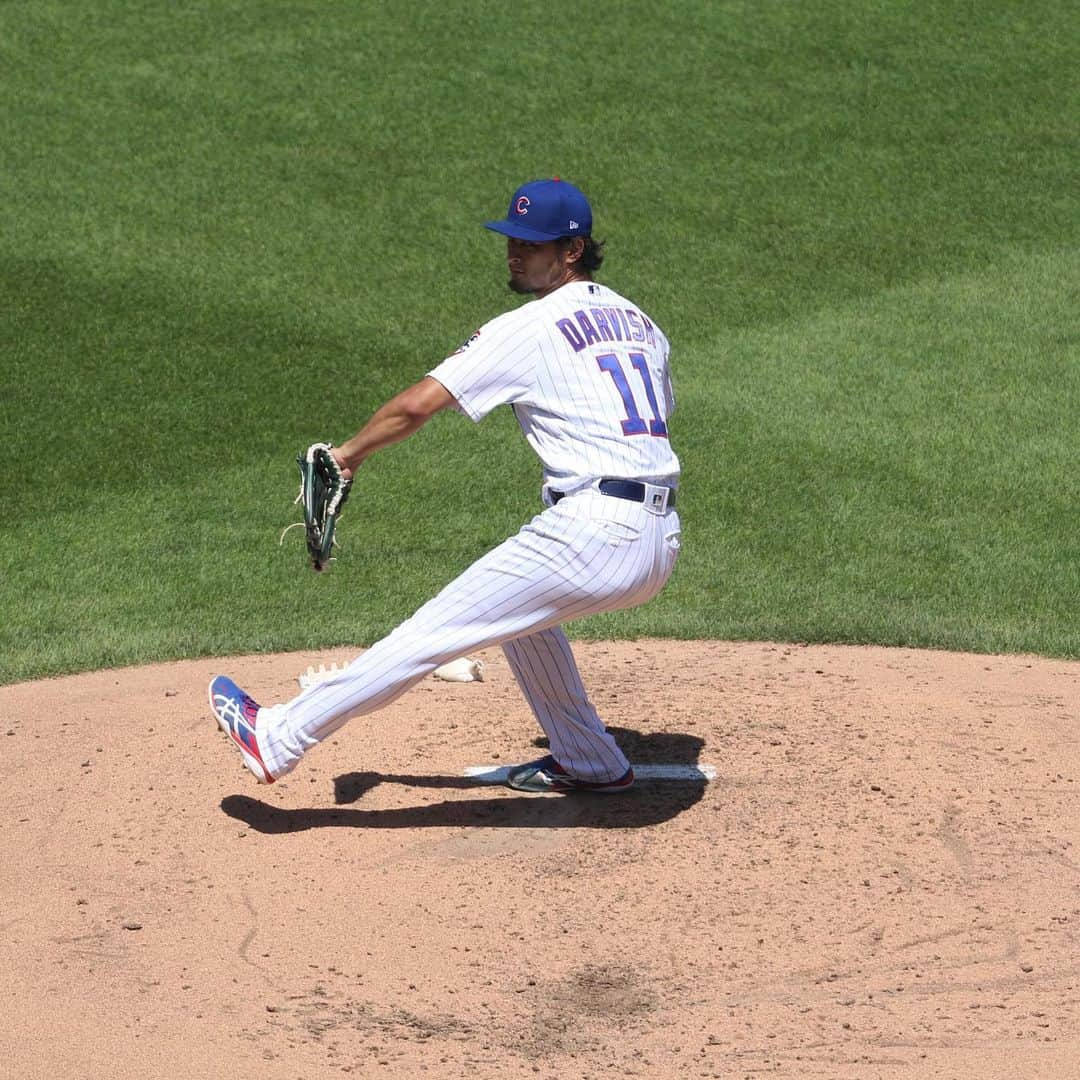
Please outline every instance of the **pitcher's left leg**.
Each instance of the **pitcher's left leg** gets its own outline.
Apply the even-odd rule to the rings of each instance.
[[[614,780],[626,774],[629,763],[600,719],[585,690],[570,646],[562,629],[557,626],[503,643],[503,649],[518,683],[549,740],[551,754],[573,777],[595,783]]]

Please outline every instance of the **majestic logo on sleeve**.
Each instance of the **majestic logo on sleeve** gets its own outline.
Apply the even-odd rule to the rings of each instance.
[[[457,349],[453,355],[457,355],[466,351],[480,336],[481,331],[477,330],[472,336]]]
[[[522,194],[517,200],[515,206],[515,212],[519,215],[526,215],[528,212],[528,206],[530,205],[530,201],[528,197]]]

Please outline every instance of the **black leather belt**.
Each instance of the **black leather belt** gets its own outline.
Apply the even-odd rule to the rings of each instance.
[[[644,502],[646,494],[645,484],[641,482],[615,478],[604,478],[599,481],[598,489],[601,493],[639,503]],[[567,493],[552,491],[550,493],[553,505],[561,500]],[[667,508],[674,508],[676,500],[676,492],[671,489],[667,501]]]

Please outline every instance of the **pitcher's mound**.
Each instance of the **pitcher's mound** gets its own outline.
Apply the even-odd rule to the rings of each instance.
[[[633,762],[684,767],[686,778],[647,778],[620,796],[527,796],[464,776],[470,765],[504,766],[538,756],[537,729],[498,649],[482,653],[483,683],[424,682],[382,713],[354,720],[273,788],[258,787],[207,712],[204,687],[212,673],[228,673],[266,705],[293,696],[308,666],[350,660],[348,651],[194,661],[0,687],[0,947],[4,962],[0,1073],[27,1080],[238,1076],[283,1080],[341,1075],[506,1080],[512,1077],[1012,1078],[1080,1076],[1080,709],[1080,663],[883,649],[646,641],[574,645],[591,696]]]

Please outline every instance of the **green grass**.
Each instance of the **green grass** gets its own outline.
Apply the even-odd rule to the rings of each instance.
[[[8,463],[0,485],[0,681],[166,657],[370,642],[536,510],[539,473],[509,414],[474,425],[449,415],[369,464],[342,528],[343,558],[322,578],[305,571],[296,532],[279,548],[278,532],[294,518],[295,451],[317,437],[346,438],[387,395],[421,375],[508,303],[499,240],[480,228],[521,180],[561,173],[589,191],[609,254],[602,278],[650,310],[673,340],[678,411],[671,430],[684,464],[684,555],[667,591],[645,608],[577,623],[576,634],[854,641],[1080,656],[1076,424],[1080,403],[1075,114],[1076,23],[1061,3],[680,3],[661,10],[650,4],[338,3],[36,3],[0,8],[0,187],[6,236],[0,259],[0,440]]]

